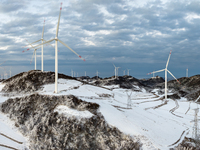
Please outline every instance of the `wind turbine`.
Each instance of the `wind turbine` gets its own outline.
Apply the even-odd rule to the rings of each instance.
[[[36,69],[36,65],[37,67],[36,62],[37,64],[36,57],[37,57],[36,53],[37,49],[41,48],[41,46],[37,48],[33,48],[35,47],[30,43],[29,44],[28,40],[25,41],[27,41],[30,46],[31,44],[31,46],[34,50],[30,64],[31,64],[34,56],[35,56],[35,71]],[[26,52],[24,50],[21,52]],[[27,51],[29,50],[31,49],[27,49]]]
[[[171,54],[172,50],[171,50],[167,61],[165,69],[160,70],[151,72],[151,73],[146,74],[148,75],[153,73],[157,73],[160,72],[165,71],[165,99],[167,99],[167,72],[176,80],[177,80],[178,83],[180,84],[180,83],[170,71],[168,70],[167,69]]]
[[[99,72],[98,71],[96,72],[97,78],[98,80],[98,76]]]
[[[62,7],[62,2],[61,4],[60,11],[58,21],[56,32],[56,34],[55,38],[44,42],[35,46],[34,48],[38,47],[39,46],[43,45],[47,43],[49,43],[55,40],[55,93],[58,93],[58,41],[69,49],[74,53],[80,58],[84,60],[85,62],[85,59],[84,59],[73,50],[66,44],[59,39],[58,40],[58,35],[59,27],[60,19]]]
[[[113,63],[113,65],[115,68],[115,80],[118,75],[118,69],[121,67],[116,67]]]
[[[40,41],[42,41],[42,45],[36,49],[34,47],[35,51],[34,49],[34,54],[32,55],[35,55],[35,71],[36,69],[36,50],[39,48],[41,48],[41,70],[43,73],[43,41],[47,42],[43,39],[44,32],[45,20],[44,21],[42,35],[41,39],[38,40],[32,43],[29,43],[29,46],[30,44],[33,49],[33,45],[31,45]],[[26,49],[29,50],[31,49]],[[28,41],[27,40],[27,42],[28,42]],[[23,50],[23,52],[24,52],[24,51]]]
[[[132,69],[127,69],[127,74],[129,77],[129,70],[130,70]]]
[[[125,75],[125,71],[127,70],[123,70],[123,75]]]
[[[186,70],[186,77],[188,77],[188,67]]]
[[[71,70],[71,77],[73,77],[73,70]]]
[[[11,69],[10,67],[10,78],[12,74]]]

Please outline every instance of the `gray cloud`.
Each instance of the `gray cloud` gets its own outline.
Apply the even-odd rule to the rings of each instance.
[[[173,50],[169,68],[174,71],[174,75],[180,77],[185,75],[182,73],[185,67],[190,66],[191,74],[199,74],[195,67],[198,62],[200,41],[200,13],[199,7],[200,3],[196,0],[188,1],[170,1],[164,2],[160,0],[152,0],[139,5],[137,1],[134,2],[122,0],[113,0],[109,1],[101,0],[88,0],[84,1],[78,0],[63,3],[63,8],[61,14],[61,20],[58,38],[67,44],[79,54],[83,57],[86,57],[86,62],[82,62],[78,57],[60,43],[59,44],[59,70],[64,73],[69,74],[71,69],[81,72],[87,71],[92,75],[99,67],[99,72],[104,76],[109,76],[113,75],[112,63],[122,66],[122,70],[128,68],[132,69],[131,75],[140,78],[149,77],[145,74],[152,70],[162,69],[165,65],[170,50]],[[13,72],[26,71],[34,68],[33,65],[29,65],[33,50],[22,53],[25,49],[21,47],[27,44],[26,39],[30,42],[36,41],[41,38],[44,17],[46,21],[44,37],[47,40],[55,37],[55,33],[59,14],[59,2],[45,0],[40,2],[38,1],[26,1],[13,0],[9,1],[1,1],[0,4],[2,19],[3,20],[0,24],[0,49],[2,60],[10,60],[4,65],[11,66],[18,66],[18,70],[13,68]],[[45,45],[44,50],[45,68],[52,71],[54,70],[54,48]],[[40,49],[37,49],[38,59],[37,57],[38,68],[40,68]]]

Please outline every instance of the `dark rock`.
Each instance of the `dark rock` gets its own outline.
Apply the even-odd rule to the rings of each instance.
[[[157,77],[153,77],[148,79],[141,79],[140,82],[147,86],[153,87],[154,86],[160,83],[166,82],[165,81],[162,77],[156,76]]]

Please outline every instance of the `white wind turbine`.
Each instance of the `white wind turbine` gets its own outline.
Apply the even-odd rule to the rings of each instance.
[[[172,50],[171,50],[167,61],[165,69],[160,70],[151,72],[151,73],[146,74],[148,75],[153,73],[157,73],[160,72],[165,71],[165,99],[167,99],[167,72],[176,80],[177,80],[178,83],[180,84],[180,83],[170,71],[168,70],[167,69],[171,54]]]
[[[11,67],[10,69],[10,78],[12,76]]]
[[[118,75],[118,69],[121,67],[116,67],[113,63],[113,65],[115,68],[115,80]]]
[[[60,11],[58,21],[56,32],[56,36],[55,38],[42,43],[35,46],[34,48],[35,48],[44,44],[49,43],[55,40],[55,93],[58,93],[58,41],[69,49],[74,53],[80,58],[84,60],[85,62],[85,59],[84,59],[73,50],[66,44],[59,39],[58,40],[58,35],[59,27],[60,19],[62,7],[62,2],[61,4]]]
[[[99,72],[98,71],[96,72],[97,78],[98,79]]]
[[[186,70],[186,77],[188,77],[188,67]]]
[[[34,47],[34,51],[33,55],[35,55],[35,71],[36,69],[36,50],[39,48],[41,48],[41,71],[43,71],[43,43],[44,41],[47,42],[43,39],[44,33],[45,19],[44,21],[42,34],[42,38],[32,43],[29,43],[29,46],[30,44],[33,49],[33,45],[31,45],[40,41],[42,41],[42,45],[36,49]],[[31,49],[26,49],[29,50]],[[23,52],[24,52],[24,51],[23,50]]]
[[[123,70],[123,75],[125,75],[125,71],[127,70]]]
[[[129,70],[130,70],[132,69],[127,69],[127,74],[129,77]]]
[[[73,70],[71,70],[71,77],[73,77]]]

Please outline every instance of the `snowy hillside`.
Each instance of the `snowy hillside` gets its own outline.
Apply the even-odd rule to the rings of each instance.
[[[158,150],[156,149],[166,150],[177,147],[183,141],[185,137],[192,138],[194,114],[194,108],[197,108],[197,104],[192,102],[190,103],[184,98],[178,99],[171,99],[163,100],[163,95],[159,95],[158,89],[154,89],[151,93],[146,91],[143,87],[133,83],[134,90],[122,88],[116,85],[101,85],[105,88],[89,84],[69,78],[63,77],[58,79],[58,94],[54,94],[54,82],[50,82],[41,84],[31,82],[31,75],[30,81],[26,83],[27,88],[31,89],[31,93],[24,93],[20,87],[10,90],[13,86],[13,81],[19,83],[19,79],[23,82],[22,77],[14,77],[8,81],[1,84],[3,89],[8,95],[1,96],[0,104],[2,102],[1,108],[3,113],[8,114],[11,119],[14,120],[18,130],[29,140],[29,144],[32,145],[31,149],[40,149],[39,145],[43,146],[51,144],[54,148],[62,146],[63,149],[73,147],[77,149],[90,149],[92,146],[98,149],[120,149],[124,148],[131,149]],[[128,96],[126,95],[131,95],[131,108],[127,108]],[[7,144],[16,147],[11,142]],[[20,140],[28,142],[25,138]],[[0,116],[6,117],[1,112]],[[36,88],[29,88],[29,85]],[[24,77],[29,74],[23,74]],[[12,95],[8,93],[12,91]],[[65,146],[64,143],[60,141],[65,141]],[[142,144],[141,148],[138,147]],[[32,71],[31,73],[35,75]]]

